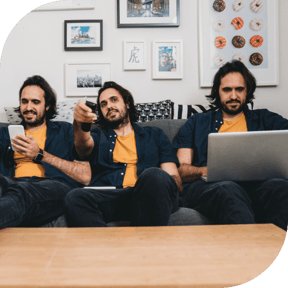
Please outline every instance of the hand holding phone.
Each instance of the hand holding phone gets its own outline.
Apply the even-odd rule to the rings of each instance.
[[[21,135],[25,136],[25,134],[24,127],[21,125],[9,125],[8,128],[8,130],[11,142],[13,142],[12,139],[16,137],[20,134]],[[17,151],[17,149],[12,146],[12,150],[15,151]]]
[[[81,129],[85,132],[89,132],[91,130],[92,126],[93,123],[82,123],[81,125]],[[86,104],[90,109],[91,107],[92,113],[96,113],[96,103],[90,102],[91,101],[86,101],[85,105]]]

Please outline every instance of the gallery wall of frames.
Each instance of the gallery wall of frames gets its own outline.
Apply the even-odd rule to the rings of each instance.
[[[54,2],[38,8],[23,17],[11,32],[4,47],[1,59],[0,96],[5,95],[4,106],[17,105],[18,90],[25,79],[31,75],[38,74],[46,78],[57,93],[59,101],[69,100],[73,101],[87,97],[96,99],[99,88],[105,81],[112,80],[129,89],[138,103],[143,102],[169,100],[179,104],[209,104],[204,96],[209,95],[214,74],[227,61],[234,59],[242,60],[256,77],[259,86],[256,92],[255,108],[267,108],[288,117],[288,99],[286,95],[288,85],[284,78],[288,71],[288,56],[286,52],[288,42],[285,29],[285,15],[283,11],[288,10],[288,1],[282,0],[241,0],[118,0],[84,0],[81,6],[68,5],[71,1]],[[0,110],[0,122],[6,116]]]

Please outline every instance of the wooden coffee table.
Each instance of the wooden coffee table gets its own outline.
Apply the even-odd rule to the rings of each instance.
[[[238,285],[253,279],[269,267],[280,251],[286,235],[285,231],[271,224],[265,225],[229,225],[158,227],[92,228],[7,228],[0,231],[0,287],[131,287],[221,287]]]

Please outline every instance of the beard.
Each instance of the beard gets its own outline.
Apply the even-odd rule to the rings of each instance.
[[[225,102],[226,103],[221,102],[221,107],[220,107],[222,111],[223,111],[227,114],[232,116],[236,115],[240,113],[244,110],[244,107],[246,103],[242,103],[238,100],[232,100]],[[239,104],[238,108],[233,108],[228,106],[229,103],[235,103],[235,104],[239,103],[240,105]]]
[[[25,123],[26,124],[27,124],[31,127],[36,127],[41,125],[45,122],[46,118],[45,112],[44,114],[39,115],[34,111],[25,111],[22,113],[21,111],[21,117]],[[34,117],[30,119],[25,115],[30,114],[28,113],[36,115],[36,117],[35,119]]]
[[[112,129],[118,128],[121,126],[126,126],[129,122],[129,110],[125,108],[124,110],[120,112],[119,110],[115,109],[110,109],[106,115],[105,120],[108,122]],[[118,117],[116,116],[112,118],[108,118],[110,117],[108,116],[111,111],[114,111],[119,113]]]

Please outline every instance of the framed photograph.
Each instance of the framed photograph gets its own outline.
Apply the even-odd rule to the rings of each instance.
[[[178,27],[180,24],[180,0],[117,0],[117,28],[153,27]]]
[[[212,0],[199,0],[199,35],[200,67],[200,87],[211,87],[213,84],[213,78],[217,71],[221,67],[228,61],[235,59],[242,61],[253,74],[257,81],[257,86],[271,86],[279,84],[279,57],[278,0],[244,1],[235,0],[231,5],[223,5],[219,2]]]
[[[64,43],[65,51],[98,51],[103,50],[103,20],[66,20],[64,26],[65,24]]]
[[[123,62],[124,70],[146,70],[146,41],[144,40],[125,40],[123,43]]]
[[[107,81],[111,81],[111,60],[107,60],[99,61],[80,63],[66,63],[65,76],[65,91],[66,97],[81,96],[90,96],[97,97],[99,88]]]
[[[91,9],[91,10],[95,8],[95,5],[94,0],[66,0],[64,1],[56,1],[45,4],[33,10],[34,11],[42,11],[69,10],[86,10]]]
[[[152,49],[153,51],[153,79],[183,79],[183,44],[182,40],[173,40],[171,41],[154,41]]]

